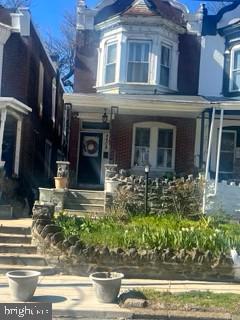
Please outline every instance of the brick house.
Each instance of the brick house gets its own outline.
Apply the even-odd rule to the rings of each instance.
[[[100,2],[95,9],[86,8],[85,1],[78,1],[77,14],[77,40],[74,93],[64,95],[65,102],[71,104],[73,113],[71,128],[69,156],[76,185],[87,184],[104,184],[104,164],[117,163],[119,168],[128,169],[137,174],[143,174],[145,165],[150,163],[152,175],[174,174],[183,175],[205,169],[208,159],[209,133],[212,112],[216,103],[220,109],[215,111],[217,116],[223,106],[228,109],[235,108],[234,101],[224,98],[220,92],[218,98],[201,89],[209,89],[221,80],[208,76],[214,62],[207,58],[208,51],[204,44],[206,37],[204,27],[208,18],[204,6],[195,14],[190,14],[183,5],[175,1],[149,0],[136,0],[120,1],[106,0]],[[213,167],[216,166],[217,146],[212,154]],[[220,71],[224,74],[224,66],[217,66]],[[225,15],[222,11],[220,19]],[[203,64],[209,60],[208,66]]]
[[[56,67],[48,55],[32,21],[28,9],[23,8],[14,13],[0,6],[0,86],[1,90],[0,101],[0,115],[1,119],[0,136],[0,154],[1,166],[5,167],[5,172],[8,177],[18,177],[25,195],[32,203],[32,189],[51,183],[57,158],[63,158],[62,145],[63,138],[62,134],[63,116],[63,88],[60,82],[58,72]]]

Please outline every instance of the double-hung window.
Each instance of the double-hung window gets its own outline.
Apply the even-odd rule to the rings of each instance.
[[[106,47],[106,54],[105,73],[105,83],[113,83],[115,82],[116,72],[116,62],[117,48],[117,44],[115,43],[108,43]]]
[[[133,41],[129,41],[128,46],[128,55],[127,76],[127,81],[129,82],[144,83],[148,83],[149,73],[149,66],[150,46],[150,42]]]
[[[161,46],[160,65],[160,85],[167,87],[169,87],[170,76],[171,58],[171,47],[167,46],[168,45],[163,45]]]
[[[239,91],[240,89],[240,47],[238,47],[238,49],[233,50],[231,56],[231,75],[230,90],[233,91]]]
[[[135,146],[134,165],[137,166],[143,166],[148,163],[149,163],[149,159],[150,139],[150,128],[144,128],[138,127],[136,128],[135,137]]]
[[[133,162],[134,167],[142,167],[146,165],[146,164],[150,164],[153,168],[165,171],[166,170],[174,170],[175,146],[176,133],[175,127],[167,124],[154,122],[136,124],[134,128],[134,139]]]
[[[158,132],[158,142],[157,161],[157,167],[170,168],[172,167],[172,163],[173,143],[173,130],[171,129],[159,129]]]

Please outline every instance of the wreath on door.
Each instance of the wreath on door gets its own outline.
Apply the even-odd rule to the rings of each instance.
[[[85,149],[86,147],[85,151],[91,155],[96,153],[98,149],[98,145],[96,141],[94,140],[88,140],[87,142],[86,140]]]

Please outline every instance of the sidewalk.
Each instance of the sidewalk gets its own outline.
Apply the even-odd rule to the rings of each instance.
[[[114,319],[118,318],[129,319],[133,318],[133,313],[129,310],[120,308],[117,304],[105,304],[97,302],[93,290],[91,283],[88,278],[84,277],[56,275],[52,276],[46,276],[40,277],[39,283],[32,302],[51,302],[53,307],[53,313],[57,320],[61,317],[82,317],[108,319]],[[190,281],[172,281],[150,280],[145,280],[141,279],[133,280],[123,279],[121,291],[133,288],[146,288],[148,287],[163,291],[180,292],[194,290],[210,290],[217,293],[228,292],[236,293],[240,294],[240,284],[200,282]],[[2,276],[0,278],[0,302],[11,302],[8,285],[6,277]]]

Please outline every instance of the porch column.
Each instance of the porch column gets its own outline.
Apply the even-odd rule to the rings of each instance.
[[[14,172],[18,177],[19,173],[19,169],[20,157],[21,144],[22,126],[22,119],[19,119],[17,122],[16,139],[15,156],[14,168]]]
[[[2,149],[3,141],[4,131],[6,119],[7,112],[6,108],[4,109],[2,109],[0,113],[0,167],[3,167],[4,166],[4,162],[2,162]]]

